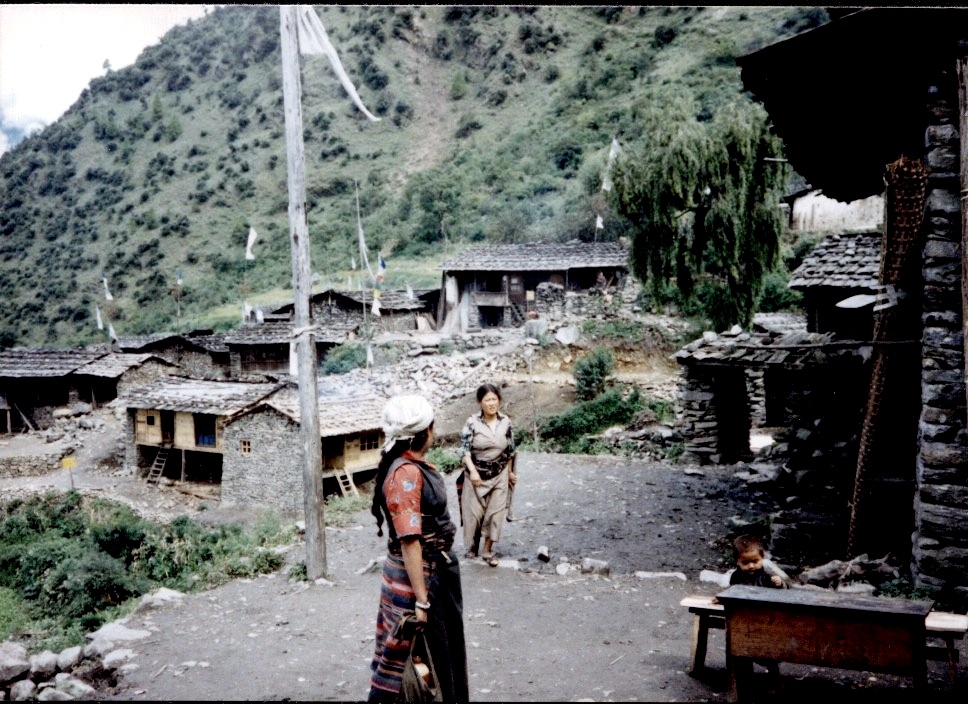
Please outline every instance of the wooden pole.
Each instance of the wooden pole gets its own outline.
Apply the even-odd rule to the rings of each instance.
[[[961,214],[962,271],[961,289],[962,299],[963,333],[968,333],[968,259],[966,255],[968,243],[968,42],[959,42],[959,57],[957,61],[958,99],[960,142],[960,192]],[[966,373],[966,380],[968,380],[968,337],[964,337]]]
[[[297,6],[280,6],[280,24],[283,84],[288,173],[289,214],[294,302],[294,335],[296,342],[300,412],[300,435],[302,443],[303,477],[307,554],[306,566],[308,579],[315,580],[326,574],[325,527],[321,448],[318,409],[315,332],[311,329],[311,277],[308,227],[305,202],[305,178],[300,73],[297,31]]]

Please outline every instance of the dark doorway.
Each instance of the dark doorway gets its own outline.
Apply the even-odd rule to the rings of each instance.
[[[714,402],[718,431],[718,452],[721,457],[720,462],[726,464],[751,460],[750,439],[751,420],[744,371],[740,369],[725,369],[716,373],[713,383]]]

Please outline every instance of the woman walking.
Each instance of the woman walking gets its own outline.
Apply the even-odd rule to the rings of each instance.
[[[443,701],[468,702],[467,662],[462,613],[463,607],[459,563],[452,549],[456,528],[447,511],[447,491],[442,475],[423,457],[434,441],[433,423],[434,414],[430,403],[419,395],[391,397],[384,408],[383,425],[386,441],[377,474],[371,511],[376,519],[380,537],[384,521],[389,534],[376,627],[376,639],[369,702],[400,702],[404,666],[409,655],[414,634],[412,629],[398,628],[407,616],[415,617],[417,626],[425,633]]]
[[[480,538],[484,538],[482,557],[492,566],[497,566],[498,561],[494,546],[501,538],[504,521],[509,520],[510,498],[517,479],[514,470],[515,452],[511,422],[508,416],[500,412],[501,392],[496,386],[486,383],[478,387],[476,396],[481,410],[467,419],[461,434],[461,453],[465,471],[459,479],[460,510],[467,558],[477,558]]]

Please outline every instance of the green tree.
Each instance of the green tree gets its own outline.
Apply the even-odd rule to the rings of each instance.
[[[771,134],[764,109],[748,101],[733,103],[706,122],[699,121],[694,106],[679,100],[657,101],[643,117],[643,139],[615,160],[611,197],[614,207],[634,225],[632,264],[637,275],[649,284],[657,300],[668,283],[674,279],[684,303],[697,303],[717,330],[736,324],[749,326],[766,276],[777,260],[783,221],[779,207],[786,176],[779,139]]]

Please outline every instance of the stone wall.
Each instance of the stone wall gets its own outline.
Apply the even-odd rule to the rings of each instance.
[[[926,237],[922,269],[924,289],[922,320],[922,409],[919,424],[919,449],[916,471],[917,490],[914,503],[916,528],[913,538],[912,572],[919,583],[936,586],[959,585],[956,593],[968,602],[968,439],[966,435],[965,364],[961,298],[962,246],[960,199],[960,151],[957,85],[952,72],[938,78],[929,91],[929,125],[926,131],[926,164],[929,176],[924,229]]]
[[[304,509],[303,476],[302,464],[299,457],[301,444],[299,423],[272,409],[263,409],[246,414],[226,426],[223,433],[223,450],[221,502],[227,505],[252,505],[270,507],[284,513],[302,513]],[[241,452],[242,440],[249,440],[249,453]]]
[[[28,476],[41,476],[60,469],[63,457],[72,453],[72,450],[58,447],[43,453],[36,453],[24,456],[17,456],[0,458],[0,477],[12,478]]]

